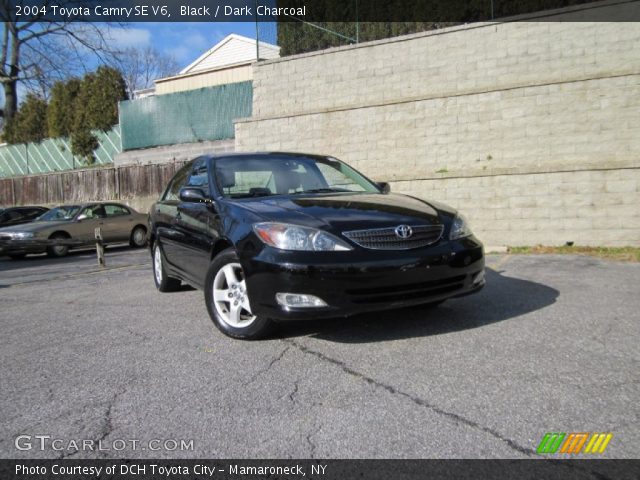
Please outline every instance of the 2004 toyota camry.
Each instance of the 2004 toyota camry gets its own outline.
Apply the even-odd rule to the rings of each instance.
[[[293,153],[254,153],[199,157],[181,168],[170,182],[160,200],[152,206],[150,214],[150,240],[155,284],[161,292],[178,289],[181,281],[205,290],[205,302],[211,319],[222,332],[231,337],[249,339],[264,336],[275,321],[344,316],[365,312],[424,304],[437,304],[449,298],[476,292],[484,286],[483,246],[472,234],[464,218],[448,206],[404,195],[390,194],[388,185],[374,183],[343,162],[331,157]]]

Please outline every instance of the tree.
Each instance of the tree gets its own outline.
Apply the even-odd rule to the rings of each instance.
[[[14,117],[9,120],[6,125],[4,135],[4,139],[10,143],[17,143],[40,142],[47,137],[47,104],[45,100],[33,93],[29,93]]]
[[[92,165],[95,161],[94,151],[98,148],[99,144],[97,139],[90,129],[81,126],[78,130],[74,131],[71,137],[71,144],[72,154],[81,158],[88,164]]]
[[[179,66],[173,57],[161,53],[152,47],[140,48],[134,48],[132,47],[125,50],[118,55],[118,66],[122,73],[126,83],[128,93],[130,98],[134,98],[134,91],[151,87],[156,79],[173,75],[179,72]]]
[[[91,130],[101,130],[106,131],[118,123],[118,101],[127,99],[125,82],[120,72],[112,67],[100,66],[95,73],[88,73],[82,80],[75,102],[75,110],[71,135],[72,153],[85,159],[91,165],[94,161],[93,151],[98,147],[98,142]]]
[[[17,21],[17,6],[36,5],[32,2],[20,0],[0,0],[0,18],[3,22],[2,33],[0,37],[0,83],[4,90],[5,105],[2,114],[7,121],[15,115],[18,105],[17,86],[20,81],[30,90],[46,94],[53,83],[81,71],[87,64],[89,57],[97,58],[105,64],[112,61],[116,53],[105,39],[104,32],[111,25],[86,22],[73,22],[73,17],[67,22],[48,22],[42,9],[38,9],[38,13],[30,16],[24,17],[24,21]],[[74,2],[74,6],[81,6],[85,2],[79,0]],[[37,5],[49,5],[50,0],[44,0]]]
[[[118,106],[118,102],[124,100],[128,99],[125,82],[123,76],[117,69],[106,66],[99,66],[88,86],[90,93],[86,107],[81,107],[86,109],[88,113],[87,121],[90,128],[106,131],[118,123],[119,119]]]
[[[278,44],[281,48],[280,55],[285,56],[355,43],[356,39],[360,42],[381,39],[423,31],[438,29],[462,23],[485,21],[492,19],[591,2],[596,0],[492,0],[390,0],[346,1],[342,0],[315,0],[308,8],[311,12],[311,17],[323,17],[333,20],[339,19],[351,21],[309,22],[293,22],[290,18],[276,19]],[[299,0],[279,0],[278,7],[295,6]]]
[[[48,127],[48,135],[53,138],[58,137],[67,137],[71,135],[73,126],[76,106],[76,99],[79,93],[81,84],[81,80],[76,78],[72,78],[65,82],[59,81],[55,83],[51,89],[47,119]]]

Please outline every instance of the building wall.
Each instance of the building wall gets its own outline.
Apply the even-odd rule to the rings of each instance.
[[[567,23],[539,21],[497,24],[476,24],[302,55],[257,64],[254,68],[253,117],[236,122],[236,151],[267,150],[289,150],[331,154],[343,159],[374,179],[391,181],[394,191],[445,201],[467,213],[480,237],[491,245],[561,244],[567,241],[590,245],[640,245],[640,54],[640,23]]]
[[[155,91],[156,95],[166,94],[232,83],[248,81],[252,80],[252,65],[238,65],[240,66],[231,67],[217,70],[193,73],[171,77],[157,81]]]
[[[228,38],[221,46],[219,43],[216,49],[210,53],[206,54],[193,64],[183,70],[184,73],[222,67],[233,64],[255,61],[259,52],[260,59],[270,59],[279,57],[279,47],[262,42],[259,45],[259,49],[256,48],[255,40],[231,34]]]

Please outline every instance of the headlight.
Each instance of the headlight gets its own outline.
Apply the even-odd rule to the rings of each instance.
[[[311,228],[288,224],[265,222],[267,223],[258,223],[253,225],[253,230],[264,243],[273,247],[284,250],[303,251],[345,251],[353,249],[347,243],[330,234],[318,229]]]
[[[462,238],[472,235],[472,233],[468,223],[465,217],[461,214],[457,214],[452,223],[449,238],[451,240]]]
[[[35,237],[33,232],[7,232],[13,240],[14,239],[26,239]]]

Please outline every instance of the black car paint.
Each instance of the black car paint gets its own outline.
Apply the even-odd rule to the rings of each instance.
[[[0,211],[0,228],[5,227],[19,225],[31,222],[33,221],[41,215],[47,212],[49,209],[45,207],[35,206],[22,206],[20,207],[10,207]],[[4,218],[11,216],[14,212],[20,215],[16,218]]]
[[[473,276],[484,269],[483,245],[473,236],[449,242],[449,230],[456,211],[450,207],[408,196],[388,193],[342,193],[296,194],[234,199],[222,195],[213,173],[216,157],[207,157],[210,192],[205,192],[206,201],[159,200],[150,210],[151,246],[158,240],[165,255],[167,273],[203,290],[208,266],[217,253],[229,247],[235,248],[245,274],[253,312],[277,320],[341,316],[431,302],[472,293],[482,288],[485,284],[472,285]],[[445,229],[441,239],[435,245],[403,251],[393,250],[382,251],[366,249],[349,242],[354,250],[333,252],[306,252],[284,251],[266,245],[253,233],[252,224],[266,221],[280,222],[323,229],[345,240],[340,233],[344,231],[400,225],[445,224]],[[287,309],[277,306],[274,296],[279,291],[314,294],[325,300],[330,306],[318,309]],[[388,301],[365,302],[367,287],[378,298],[385,289],[398,293],[387,295]],[[450,286],[437,286],[441,279],[461,279]],[[250,156],[279,156],[292,154],[263,153]]]

